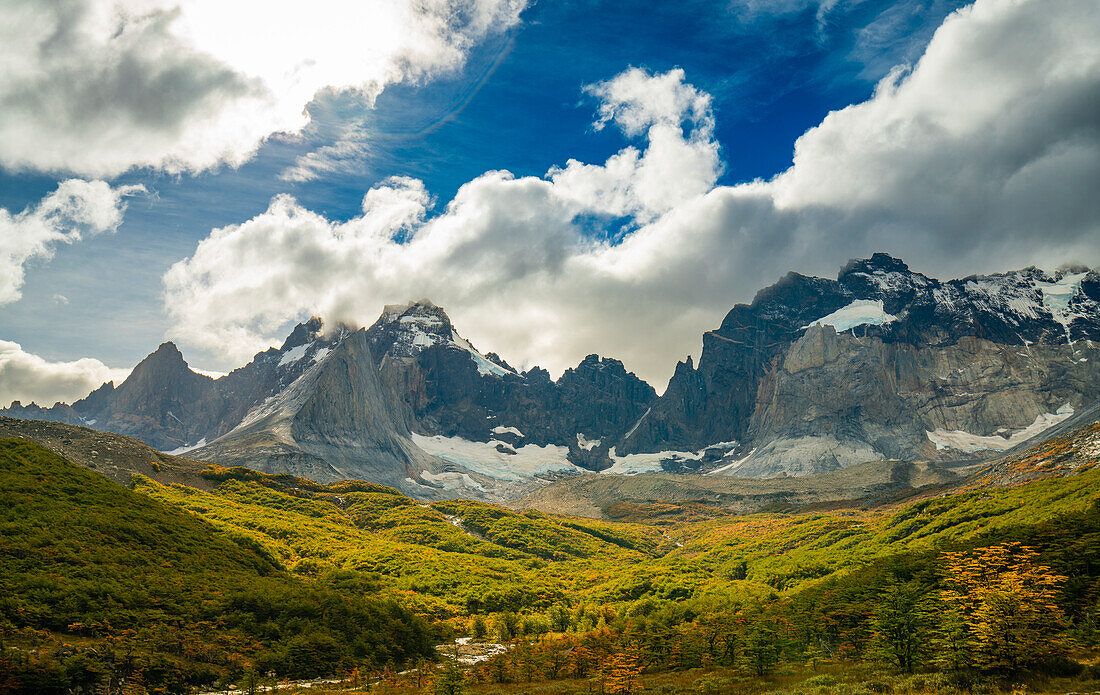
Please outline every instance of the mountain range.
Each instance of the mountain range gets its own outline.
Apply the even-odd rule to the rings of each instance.
[[[0,415],[71,423],[129,435],[170,454],[275,473],[291,473],[324,482],[358,478],[389,485],[417,498],[514,498],[573,474],[654,472],[768,478],[827,472],[873,461],[925,461],[954,467],[997,456],[1059,424],[1100,398],[1100,273],[1079,267],[1050,273],[1036,268],[943,281],[912,271],[899,259],[877,254],[845,265],[835,280],[790,273],[746,304],[734,306],[717,329],[704,333],[700,359],[680,362],[662,395],[614,359],[592,354],[554,380],[540,367],[521,372],[493,353],[481,353],[458,333],[443,309],[426,300],[387,307],[372,326],[326,325],[316,318],[296,326],[281,346],[258,353],[250,363],[216,380],[191,370],[174,344],[165,343],[138,364],[122,384],[107,383],[77,402],[47,407],[14,403]]]

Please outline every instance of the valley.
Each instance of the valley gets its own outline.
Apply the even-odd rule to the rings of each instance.
[[[0,521],[6,541],[0,551],[0,686],[20,693],[258,691],[276,684],[319,692],[702,692],[834,695],[994,692],[1023,679],[1044,693],[1053,681],[1091,687],[1100,650],[1100,347],[1100,278],[1093,272],[1047,274],[1034,268],[940,283],[880,253],[844,266],[836,281],[792,274],[731,311],[718,329],[704,334],[701,359],[682,361],[661,394],[613,358],[591,355],[555,379],[537,366],[520,372],[494,353],[481,353],[427,300],[389,307],[371,327],[304,322],[281,344],[217,380],[192,371],[172,343],[161,345],[120,384],[108,383],[73,404],[13,404],[0,415]],[[1007,644],[990,635],[1019,635]]]
[[[10,665],[17,678],[44,678],[33,682],[133,682],[181,693],[221,681],[262,683],[269,670],[280,679],[339,675],[341,683],[317,686],[414,693],[413,671],[395,676],[432,647],[463,635],[507,645],[507,650],[469,667],[464,678],[479,693],[478,681],[496,684],[485,692],[508,691],[523,683],[548,680],[559,683],[555,692],[585,692],[591,679],[611,676],[597,664],[630,658],[644,682],[716,681],[717,692],[741,692],[736,683],[773,684],[780,664],[830,663],[833,683],[863,672],[850,670],[875,656],[880,593],[900,585],[934,602],[950,577],[938,569],[950,553],[989,552],[989,548],[1037,547],[1042,565],[1073,581],[1059,580],[1053,599],[1075,639],[1075,650],[1092,649],[1100,546],[1100,421],[1072,430],[964,478],[932,468],[915,480],[929,484],[901,489],[888,486],[881,496],[854,497],[840,504],[814,498],[842,481],[835,473],[788,481],[740,481],[745,488],[798,482],[811,498],[737,513],[713,489],[693,496],[688,486],[655,488],[677,492],[670,501],[633,501],[628,492],[602,513],[609,521],[535,510],[518,511],[476,500],[422,502],[372,482],[323,483],[243,468],[205,466],[200,487],[134,474],[128,490],[25,439],[3,439],[5,559],[0,575],[6,601],[0,606]],[[401,654],[380,650],[358,631],[369,625],[411,641]],[[1030,483],[990,477],[994,470],[1033,471]],[[419,679],[433,684],[448,672],[422,666]],[[390,624],[371,617],[365,624],[339,616],[386,614]],[[848,468],[861,479],[872,479],[874,469]],[[34,659],[10,662],[20,651],[33,648]],[[932,653],[920,657],[923,668],[940,663]],[[928,639],[941,639],[928,616]],[[43,516],[68,520],[40,525]]]
[[[0,0],[0,695],[1100,695],[1100,0],[566,0],[336,0],[250,3],[219,0]]]

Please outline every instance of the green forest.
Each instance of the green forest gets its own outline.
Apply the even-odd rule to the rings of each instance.
[[[126,489],[24,440],[0,441],[0,641],[0,692],[66,693],[106,686],[136,692],[177,693],[235,685],[244,690],[275,680],[335,676],[352,692],[779,692],[795,695],[1013,691],[1022,687],[1098,689],[1100,630],[1100,469],[1014,487],[975,489],[946,496],[919,496],[868,509],[856,506],[821,512],[702,514],[693,506],[676,516],[664,504],[658,522],[633,512],[633,524],[552,515],[469,501],[420,502],[382,486],[357,481],[325,486],[307,480],[212,466],[203,473],[210,490],[164,485],[138,475]],[[446,646],[459,636],[506,647],[475,665],[455,665]]]

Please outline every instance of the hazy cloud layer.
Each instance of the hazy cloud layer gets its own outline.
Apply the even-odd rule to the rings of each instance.
[[[103,181],[88,181],[73,179],[60,183],[57,189],[35,205],[15,214],[0,207],[0,305],[17,301],[21,296],[26,264],[33,259],[48,260],[59,243],[72,244],[87,236],[105,232],[114,232],[122,221],[125,206],[124,197],[143,191],[143,186],[125,186],[113,188]],[[54,295],[56,301],[67,303],[68,299],[61,295]]]
[[[304,109],[320,89],[355,89],[371,100],[389,83],[420,80],[461,65],[470,47],[487,33],[516,24],[524,0],[361,0],[357,2],[276,0],[262,3],[228,3],[217,0],[7,0],[0,4],[0,166],[68,172],[89,176],[113,176],[135,167],[151,167],[172,172],[196,172],[223,164],[238,165],[249,158],[265,138],[275,133],[299,131],[309,121]]]
[[[18,343],[0,340],[0,407],[5,407],[16,399],[26,405],[33,402],[46,407],[60,401],[70,403],[87,395],[90,391],[111,380],[118,384],[127,376],[130,370],[112,369],[98,360],[89,358],[68,362],[50,362],[37,355],[26,352]]]
[[[708,96],[691,87],[679,71],[652,76],[634,68],[586,91],[599,99],[596,126],[612,125],[640,141],[597,166],[571,160],[538,179],[491,171],[463,186],[441,214],[428,216],[429,192],[416,179],[396,178],[366,193],[362,214],[347,221],[331,221],[280,195],[265,213],[240,224],[218,229],[165,275],[166,307],[181,341],[238,362],[272,341],[284,323],[310,313],[369,324],[385,303],[427,296],[445,308],[480,348],[495,350],[517,364],[542,364],[558,372],[593,351],[616,356],[661,389],[677,359],[698,349],[700,332],[714,327],[731,305],[775,280],[775,267],[830,275],[848,258],[881,250],[900,255],[921,271],[947,275],[1067,261],[1100,262],[1100,108],[1100,6],[1091,0],[982,0],[946,19],[917,65],[890,73],[869,101],[834,112],[797,141],[792,167],[772,180],[727,187],[714,185],[722,167]]]

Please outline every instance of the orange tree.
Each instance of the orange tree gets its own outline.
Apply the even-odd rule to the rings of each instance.
[[[951,615],[943,622],[956,625],[958,629],[944,638],[950,642],[951,659],[957,663],[973,665],[983,669],[1016,670],[1034,665],[1064,652],[1067,646],[1060,635],[1065,626],[1065,616],[1057,600],[1065,578],[1039,563],[1036,549],[1016,543],[1006,543],[970,551],[944,554],[944,580],[947,587],[941,595]]]
[[[631,695],[639,691],[640,687],[639,677],[642,669],[638,664],[639,658],[637,650],[632,647],[628,647],[616,654],[608,665],[605,680],[606,692],[610,695]]]

